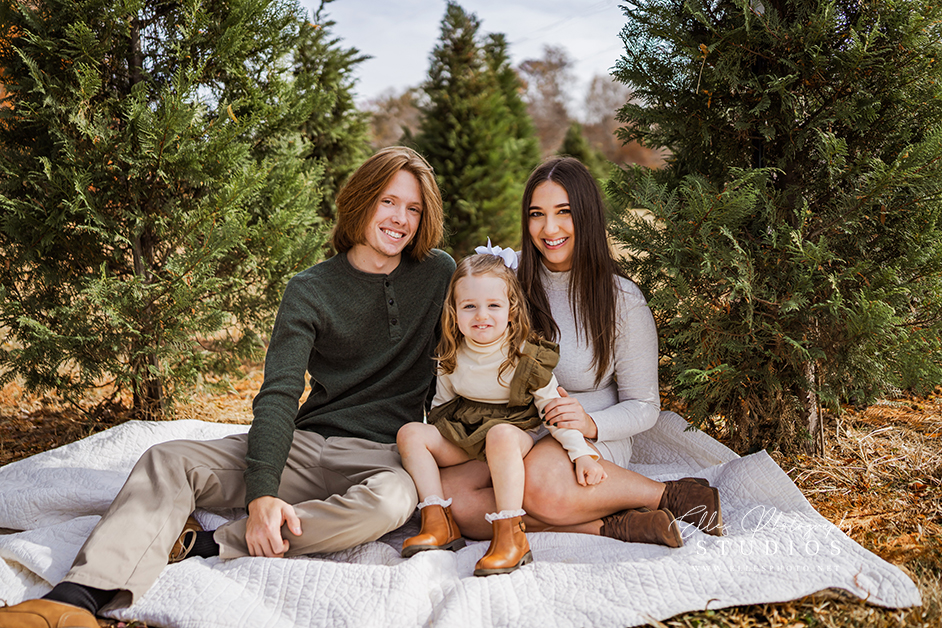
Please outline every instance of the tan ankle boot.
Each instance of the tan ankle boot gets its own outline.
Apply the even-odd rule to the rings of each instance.
[[[95,617],[88,610],[60,602],[44,599],[29,600],[9,607],[0,608],[0,628],[31,628],[67,626],[73,628],[98,628],[99,624]]]
[[[683,478],[679,480],[665,482],[665,489],[658,508],[670,510],[680,520],[695,526],[708,534],[719,536],[723,536],[723,524],[719,493],[717,489],[708,485],[705,480],[698,478]]]
[[[421,528],[419,534],[405,540],[401,552],[402,557],[408,558],[421,551],[434,550],[457,550],[465,546],[465,542],[452,515],[450,508],[437,505],[430,505],[421,508]]]
[[[622,511],[602,518],[601,535],[627,542],[645,543],[662,545],[673,548],[683,547],[683,541],[674,516],[669,510],[662,510],[652,511],[646,508]]]
[[[474,575],[479,576],[508,573],[514,571],[520,567],[532,562],[532,556],[526,536],[524,524],[521,517],[506,518],[492,521],[493,535],[488,550],[475,566]]]

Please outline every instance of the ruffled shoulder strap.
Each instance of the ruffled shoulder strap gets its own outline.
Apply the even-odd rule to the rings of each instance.
[[[510,397],[508,405],[512,407],[526,405],[534,401],[530,391],[539,389],[547,385],[552,377],[553,370],[560,360],[558,344],[541,338],[525,342],[521,350],[522,354],[510,386]]]

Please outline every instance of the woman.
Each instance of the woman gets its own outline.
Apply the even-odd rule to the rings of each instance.
[[[595,486],[578,485],[567,453],[554,439],[541,438],[525,458],[526,484],[524,503],[527,528],[532,531],[558,531],[600,534],[625,541],[655,543],[676,547],[682,544],[673,516],[717,536],[723,533],[718,491],[701,479],[688,478],[661,483],[624,468],[631,458],[631,437],[654,426],[659,413],[657,336],[654,320],[638,287],[620,273],[608,245],[602,196],[588,169],[575,158],[554,158],[535,169],[526,183],[522,206],[523,244],[518,275],[528,299],[534,330],[560,344],[561,361],[555,370],[561,397],[547,405],[545,417],[549,424],[580,431],[600,452],[607,479]],[[481,539],[490,537],[490,528],[480,525],[483,513],[494,511],[494,497],[485,464],[474,461],[444,470],[442,478],[446,493],[457,496],[453,513],[464,536]],[[642,510],[660,511],[655,519]]]

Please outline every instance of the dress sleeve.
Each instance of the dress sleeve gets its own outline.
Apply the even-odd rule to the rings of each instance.
[[[576,459],[587,455],[597,461],[600,457],[598,452],[587,443],[583,434],[577,430],[565,428],[560,428],[552,426],[546,426],[549,432],[563,447],[567,452],[571,461],[575,462]]]
[[[559,385],[554,374],[545,386],[536,390],[531,391],[536,406],[542,418],[546,405],[552,400],[560,397],[557,389]]]
[[[576,430],[551,426],[546,426],[549,432],[563,447],[569,455],[571,461],[586,455],[591,455],[595,461],[600,456],[592,447],[588,445],[582,433]],[[532,391],[534,402],[542,417],[544,413],[545,406],[552,400],[560,397],[557,389],[558,383],[554,374],[547,385],[537,390]]]
[[[621,440],[650,429],[656,423],[660,410],[660,402],[658,384],[658,343],[656,326],[650,310],[640,293],[638,295],[622,294],[614,352],[614,367],[619,401],[615,405],[590,413],[598,428],[597,441],[608,441]]]
[[[456,396],[452,380],[452,374],[443,374],[439,372],[436,378],[436,391],[430,407],[434,408],[451,400]]]

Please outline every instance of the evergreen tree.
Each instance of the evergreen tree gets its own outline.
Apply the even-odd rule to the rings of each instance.
[[[318,90],[320,94],[330,98],[330,107],[325,111],[315,111],[301,126],[302,135],[310,142],[310,158],[318,160],[324,170],[319,207],[320,215],[331,220],[335,214],[334,202],[337,192],[349,176],[370,153],[369,136],[369,114],[357,110],[354,100],[355,79],[352,73],[356,66],[369,58],[355,48],[343,49],[338,38],[330,34],[335,22],[327,19],[324,8],[331,0],[326,0],[319,5],[312,22],[303,22],[295,49],[295,80],[303,81],[308,88]]]
[[[658,319],[666,361],[661,380],[687,403],[690,416],[699,422],[724,421],[740,450],[798,443],[817,450],[824,440],[819,404],[836,411],[841,400],[865,402],[897,386],[931,387],[940,381],[942,300],[942,169],[942,8],[938,4],[885,0],[850,2],[828,0],[642,0],[624,8],[628,21],[621,35],[627,50],[617,66],[616,78],[632,86],[635,99],[620,110],[621,138],[672,151],[662,171],[625,170],[608,185],[615,207],[648,209],[657,222],[625,218],[615,232],[623,245],[641,254],[629,257],[625,268],[643,285]]]
[[[287,278],[317,260],[324,239],[317,210],[322,172],[318,163],[305,159],[308,148],[298,129],[303,122],[330,110],[332,102],[312,84],[293,79],[288,62],[298,40],[302,15],[292,0],[240,0],[170,3],[153,0],[131,0],[117,4],[108,0],[3,0],[0,4],[0,69],[8,90],[0,114],[0,304],[0,325],[8,329],[11,342],[0,350],[0,384],[21,373],[30,389],[54,389],[71,401],[107,379],[119,390],[133,389],[135,410],[145,417],[159,412],[203,369],[235,362],[262,349],[258,332],[267,330]]]
[[[519,202],[526,176],[538,160],[535,143],[519,94],[520,86],[508,64],[505,42],[502,37],[492,37],[484,41],[478,36],[479,20],[455,3],[449,1],[441,26],[441,37],[433,52],[428,78],[423,87],[427,100],[415,145],[435,170],[444,202],[447,245],[456,257],[464,256],[489,239],[502,246],[519,245]]]
[[[572,122],[569,126],[557,154],[561,156],[569,156],[580,160],[590,171],[598,182],[604,183],[608,176],[608,162],[598,149],[592,146],[585,137],[582,125],[577,122]]]
[[[539,162],[541,157],[539,140],[532,120],[528,112],[528,106],[524,99],[524,86],[516,70],[511,67],[506,38],[502,33],[488,34],[484,43],[484,51],[490,71],[494,73],[507,110],[506,121],[511,126],[505,149],[508,154],[520,160],[515,176],[522,175],[520,182],[520,190],[522,194],[523,184],[531,171]]]

